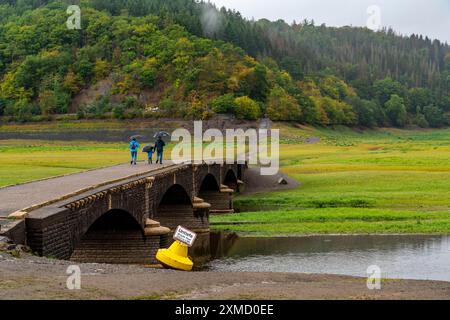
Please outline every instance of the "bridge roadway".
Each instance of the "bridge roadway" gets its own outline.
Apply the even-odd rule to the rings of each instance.
[[[12,213],[43,204],[57,199],[84,191],[87,191],[92,188],[147,174],[154,172],[156,173],[162,170],[175,167],[168,161],[162,165],[156,164],[149,165],[143,162],[139,162],[135,167],[128,164],[124,164],[108,167],[62,176],[32,182],[8,187],[0,188],[0,220],[7,217]]]

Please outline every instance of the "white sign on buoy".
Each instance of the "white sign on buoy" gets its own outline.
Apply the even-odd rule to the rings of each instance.
[[[181,226],[178,226],[173,237],[176,240],[181,242],[185,244],[189,247],[192,247],[196,239],[197,235],[196,233],[185,228]]]

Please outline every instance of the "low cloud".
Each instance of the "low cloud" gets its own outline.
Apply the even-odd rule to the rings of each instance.
[[[270,0],[263,3],[259,0],[211,0],[219,7],[223,6],[240,11],[244,17],[258,19],[265,18],[272,20],[283,19],[289,23],[295,20],[299,22],[306,18],[309,20],[313,19],[316,24],[325,24],[331,26],[343,26],[347,25],[360,26],[366,26],[368,17],[367,8],[373,4],[381,8],[381,25],[387,27],[392,27],[396,32],[406,35],[419,34],[444,41],[450,42],[450,0],[430,0],[426,1],[420,0]]]
[[[201,22],[203,30],[204,35],[208,36],[209,37],[213,36],[219,32],[222,27],[223,23],[223,20],[221,15],[219,11],[216,10],[213,6],[206,4],[204,4],[202,9]]]

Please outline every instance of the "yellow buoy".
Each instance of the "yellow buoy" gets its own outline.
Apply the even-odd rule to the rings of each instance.
[[[156,255],[156,259],[161,262],[165,266],[179,270],[188,271],[192,270],[193,266],[193,262],[189,259],[188,254],[188,246],[184,244],[179,241],[175,241],[168,249],[159,249]]]

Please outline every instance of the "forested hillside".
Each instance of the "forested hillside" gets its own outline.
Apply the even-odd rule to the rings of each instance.
[[[288,25],[284,21],[270,22],[266,20],[250,21],[242,18],[239,13],[190,0],[93,0],[81,1],[82,15],[82,30],[66,29],[67,4],[61,1],[27,0],[7,0],[0,7],[0,114],[11,120],[43,119],[52,115],[76,112],[79,117],[100,117],[113,116],[118,118],[176,116],[191,119],[205,119],[216,113],[232,113],[243,119],[253,119],[265,115],[275,120],[291,120],[320,125],[402,126],[413,124],[423,127],[439,127],[447,124],[446,112],[450,112],[450,49],[448,45],[419,36],[400,37],[391,30],[376,33],[362,28],[333,28],[315,25],[308,21]],[[104,81],[109,91],[86,104],[72,103],[85,90]]]

